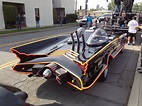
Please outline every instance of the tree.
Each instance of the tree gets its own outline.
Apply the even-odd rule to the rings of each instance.
[[[114,10],[115,8],[114,0],[110,0],[112,1],[108,4],[107,8],[108,6],[108,10]]]
[[[99,3],[96,7],[96,10],[98,10],[100,6],[99,7]]]
[[[100,7],[99,4],[96,6],[96,9],[92,8],[89,10],[94,11],[99,11],[104,10],[103,6]]]
[[[91,8],[90,11],[97,11],[97,9]]]
[[[109,3],[107,7],[108,7],[108,10],[112,10],[113,9],[111,3]]]
[[[133,6],[132,11],[135,12],[142,12],[142,3],[135,3]]]
[[[104,10],[104,8],[102,5],[101,8],[100,6],[98,10],[101,10],[99,11]]]
[[[139,10],[142,14],[142,3],[141,2],[139,6]]]
[[[139,10],[139,6],[136,2],[133,6],[132,11],[134,12],[138,12]]]

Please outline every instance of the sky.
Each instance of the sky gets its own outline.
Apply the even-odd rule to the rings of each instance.
[[[88,0],[88,9],[95,8],[96,8],[96,7],[99,3],[100,8],[102,6],[105,8],[107,8],[108,2],[106,2],[106,0]],[[83,10],[85,7],[85,1],[87,0],[77,0],[77,9],[81,8],[80,7],[81,5]],[[142,4],[142,0],[135,0],[134,2],[136,3],[141,2]],[[107,0],[109,1],[110,1],[112,0]]]

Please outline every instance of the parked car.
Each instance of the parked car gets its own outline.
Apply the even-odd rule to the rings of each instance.
[[[111,19],[112,15],[113,14],[102,14],[102,15],[98,17],[98,21],[100,22],[105,20],[106,18]]]
[[[78,20],[78,22],[80,26],[88,24],[87,23],[87,17],[89,16],[85,15],[82,19]],[[92,23],[96,22],[97,20],[97,16],[95,16],[91,15],[92,19]]]

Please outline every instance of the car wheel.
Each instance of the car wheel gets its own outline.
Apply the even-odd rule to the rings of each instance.
[[[101,81],[105,81],[107,77],[108,71],[108,66],[101,75],[99,79]]]
[[[123,49],[121,49],[120,53],[119,51],[120,54],[123,53]]]

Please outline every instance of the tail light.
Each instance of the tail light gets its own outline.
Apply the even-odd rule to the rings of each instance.
[[[43,65],[34,65],[33,69],[32,67],[33,75],[38,76],[42,76],[48,79],[49,78],[53,76],[54,75],[56,79],[59,84],[67,83],[67,82],[69,78],[68,72],[64,69],[59,66],[55,63],[49,63],[51,64]]]
[[[58,69],[55,71],[56,77],[57,82],[60,84],[66,83],[68,80],[68,75],[67,71],[62,68],[61,68],[59,69]]]
[[[84,71],[81,73],[85,75],[88,68],[88,63],[84,65],[82,65],[79,63],[76,64]]]

